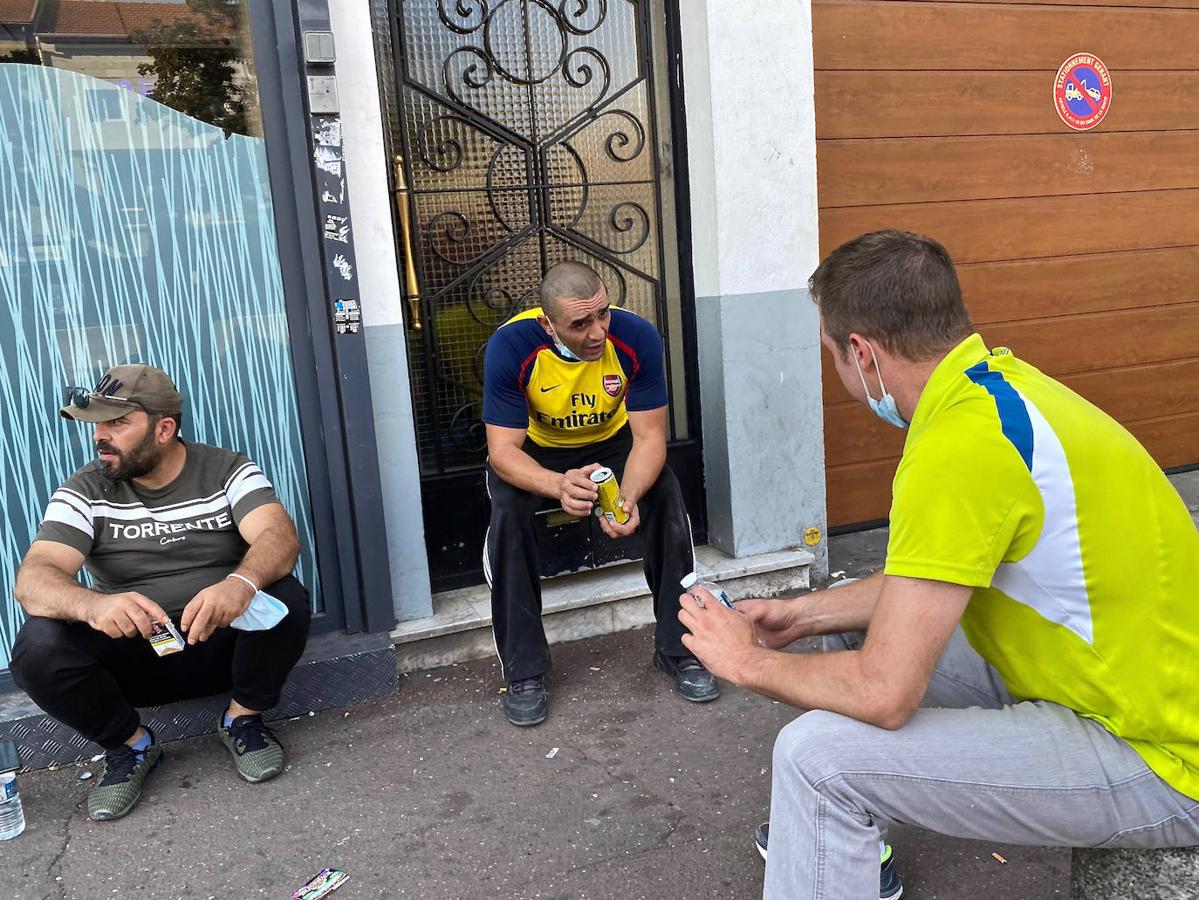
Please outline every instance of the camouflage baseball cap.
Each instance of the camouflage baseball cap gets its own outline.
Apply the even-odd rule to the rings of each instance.
[[[115,420],[129,413],[131,409],[140,409],[150,414],[168,415],[182,412],[183,399],[168,375],[159,368],[142,364],[129,364],[112,367],[91,390],[80,387],[68,387],[64,389],[64,405],[59,412],[66,419],[91,423],[100,423]]]

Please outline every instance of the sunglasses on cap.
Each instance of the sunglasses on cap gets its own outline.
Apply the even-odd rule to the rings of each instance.
[[[63,405],[68,406],[72,405],[79,409],[84,409],[88,407],[93,399],[133,408],[145,410],[144,406],[136,400],[116,395],[116,391],[120,390],[123,385],[119,380],[112,380],[101,390],[97,391],[77,386],[68,386],[63,389]]]

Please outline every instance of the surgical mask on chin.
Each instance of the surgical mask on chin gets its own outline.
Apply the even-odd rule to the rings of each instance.
[[[562,343],[552,325],[549,321],[547,316],[546,321],[549,326],[550,332],[554,342],[555,346],[560,354],[568,361],[583,361],[563,343]]]
[[[879,375],[880,387],[883,392],[881,399],[876,400],[871,396],[855,352],[851,352],[871,410],[882,420],[900,429],[905,429],[910,425],[899,412],[893,396],[886,389],[882,377],[876,354],[872,345],[867,341],[867,345],[871,349]]]

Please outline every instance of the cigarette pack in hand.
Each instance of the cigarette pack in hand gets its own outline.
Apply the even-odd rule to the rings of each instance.
[[[148,640],[158,656],[162,657],[185,649],[185,644],[179,632],[170,620],[164,622],[152,622],[152,633]]]

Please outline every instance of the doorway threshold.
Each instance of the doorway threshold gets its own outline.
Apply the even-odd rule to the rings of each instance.
[[[652,599],[639,562],[628,562],[588,571],[542,579],[543,619],[548,641],[553,644],[631,629],[654,623]],[[485,584],[434,594],[433,616],[403,621],[391,632],[399,672],[417,671],[494,655],[489,588]],[[696,547],[697,574],[703,579],[719,583],[732,598],[771,597],[807,589],[814,555],[804,549],[791,549],[735,559],[710,546]]]

